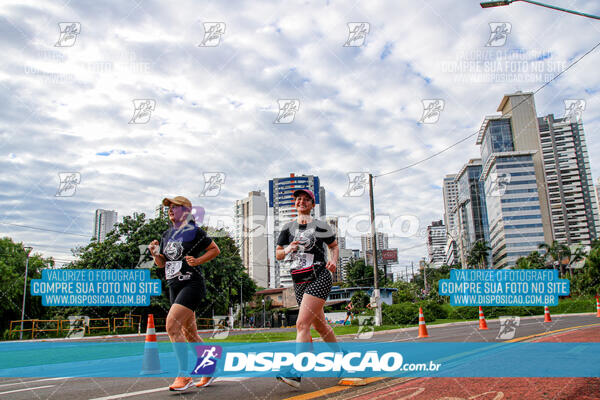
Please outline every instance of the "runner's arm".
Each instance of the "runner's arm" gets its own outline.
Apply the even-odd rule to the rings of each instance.
[[[199,257],[195,258],[190,256],[185,257],[187,263],[191,266],[196,266],[208,262],[216,257],[220,254],[220,249],[214,241],[211,241],[211,244],[205,249],[205,253]]]

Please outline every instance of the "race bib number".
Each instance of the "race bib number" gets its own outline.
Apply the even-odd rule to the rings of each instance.
[[[182,267],[182,261],[167,261],[165,267],[166,279],[171,279],[175,277],[179,274]]]
[[[301,254],[296,254],[296,256],[292,265],[292,269],[304,268],[313,265],[314,255],[310,253],[299,253]]]

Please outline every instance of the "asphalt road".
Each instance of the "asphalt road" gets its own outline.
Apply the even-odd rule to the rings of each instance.
[[[172,378],[139,378],[0,378],[0,398],[9,400],[24,399],[105,399],[103,400],[126,398],[147,400],[158,399],[169,399],[181,396],[188,399],[222,399],[231,400],[282,399],[305,394],[304,398],[331,397],[330,391],[336,391],[338,378],[303,378],[301,390],[296,390],[271,378],[237,378],[219,379],[210,387],[202,389],[191,389],[183,393],[168,392],[167,386],[172,382]],[[364,340],[394,342],[412,341],[419,342],[498,342],[497,337],[500,327],[500,322],[492,319],[488,324],[489,330],[478,330],[478,322],[473,322],[443,326],[428,326],[430,338],[418,339],[416,328],[382,332],[375,332],[369,339],[357,339],[354,334],[339,338],[344,341]],[[553,316],[553,323],[543,323],[543,317],[527,318],[521,319],[520,324],[516,329],[515,339],[562,329],[600,323],[594,314]],[[373,387],[384,384],[388,388],[391,383],[400,384],[404,378],[387,378],[373,383]],[[338,397],[359,395],[366,387],[340,391]],[[127,340],[140,340],[132,337]]]

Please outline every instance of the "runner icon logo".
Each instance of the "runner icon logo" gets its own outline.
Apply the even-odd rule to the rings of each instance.
[[[507,22],[489,22],[490,30],[490,36],[485,46],[488,47],[499,47],[504,46],[507,40],[508,36],[511,31],[512,27],[511,23]]]
[[[496,338],[498,340],[508,340],[513,339],[516,333],[516,329],[520,324],[520,317],[516,316],[499,316],[500,324],[500,328],[498,334]]]
[[[222,354],[222,347],[214,345],[203,345],[195,347],[198,357],[196,365],[192,373],[194,375],[201,375],[210,376],[214,374],[217,364],[217,360],[221,358]]]

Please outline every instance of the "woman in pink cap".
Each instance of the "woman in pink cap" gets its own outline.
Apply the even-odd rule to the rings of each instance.
[[[326,320],[323,308],[331,290],[333,280],[331,275],[336,272],[339,250],[335,234],[327,223],[312,218],[310,214],[315,205],[315,197],[312,191],[305,189],[297,189],[293,194],[295,207],[298,212],[297,219],[284,225],[277,241],[276,256],[277,260],[287,260],[291,262],[291,273],[294,284],[295,297],[300,307],[296,324],[297,332],[296,343],[308,343],[312,341],[310,331],[312,325],[325,342],[337,342],[336,336]],[[297,376],[276,377],[281,381],[296,388],[300,387],[301,379],[293,370],[290,375]],[[325,244],[329,251],[329,257],[326,257]]]

